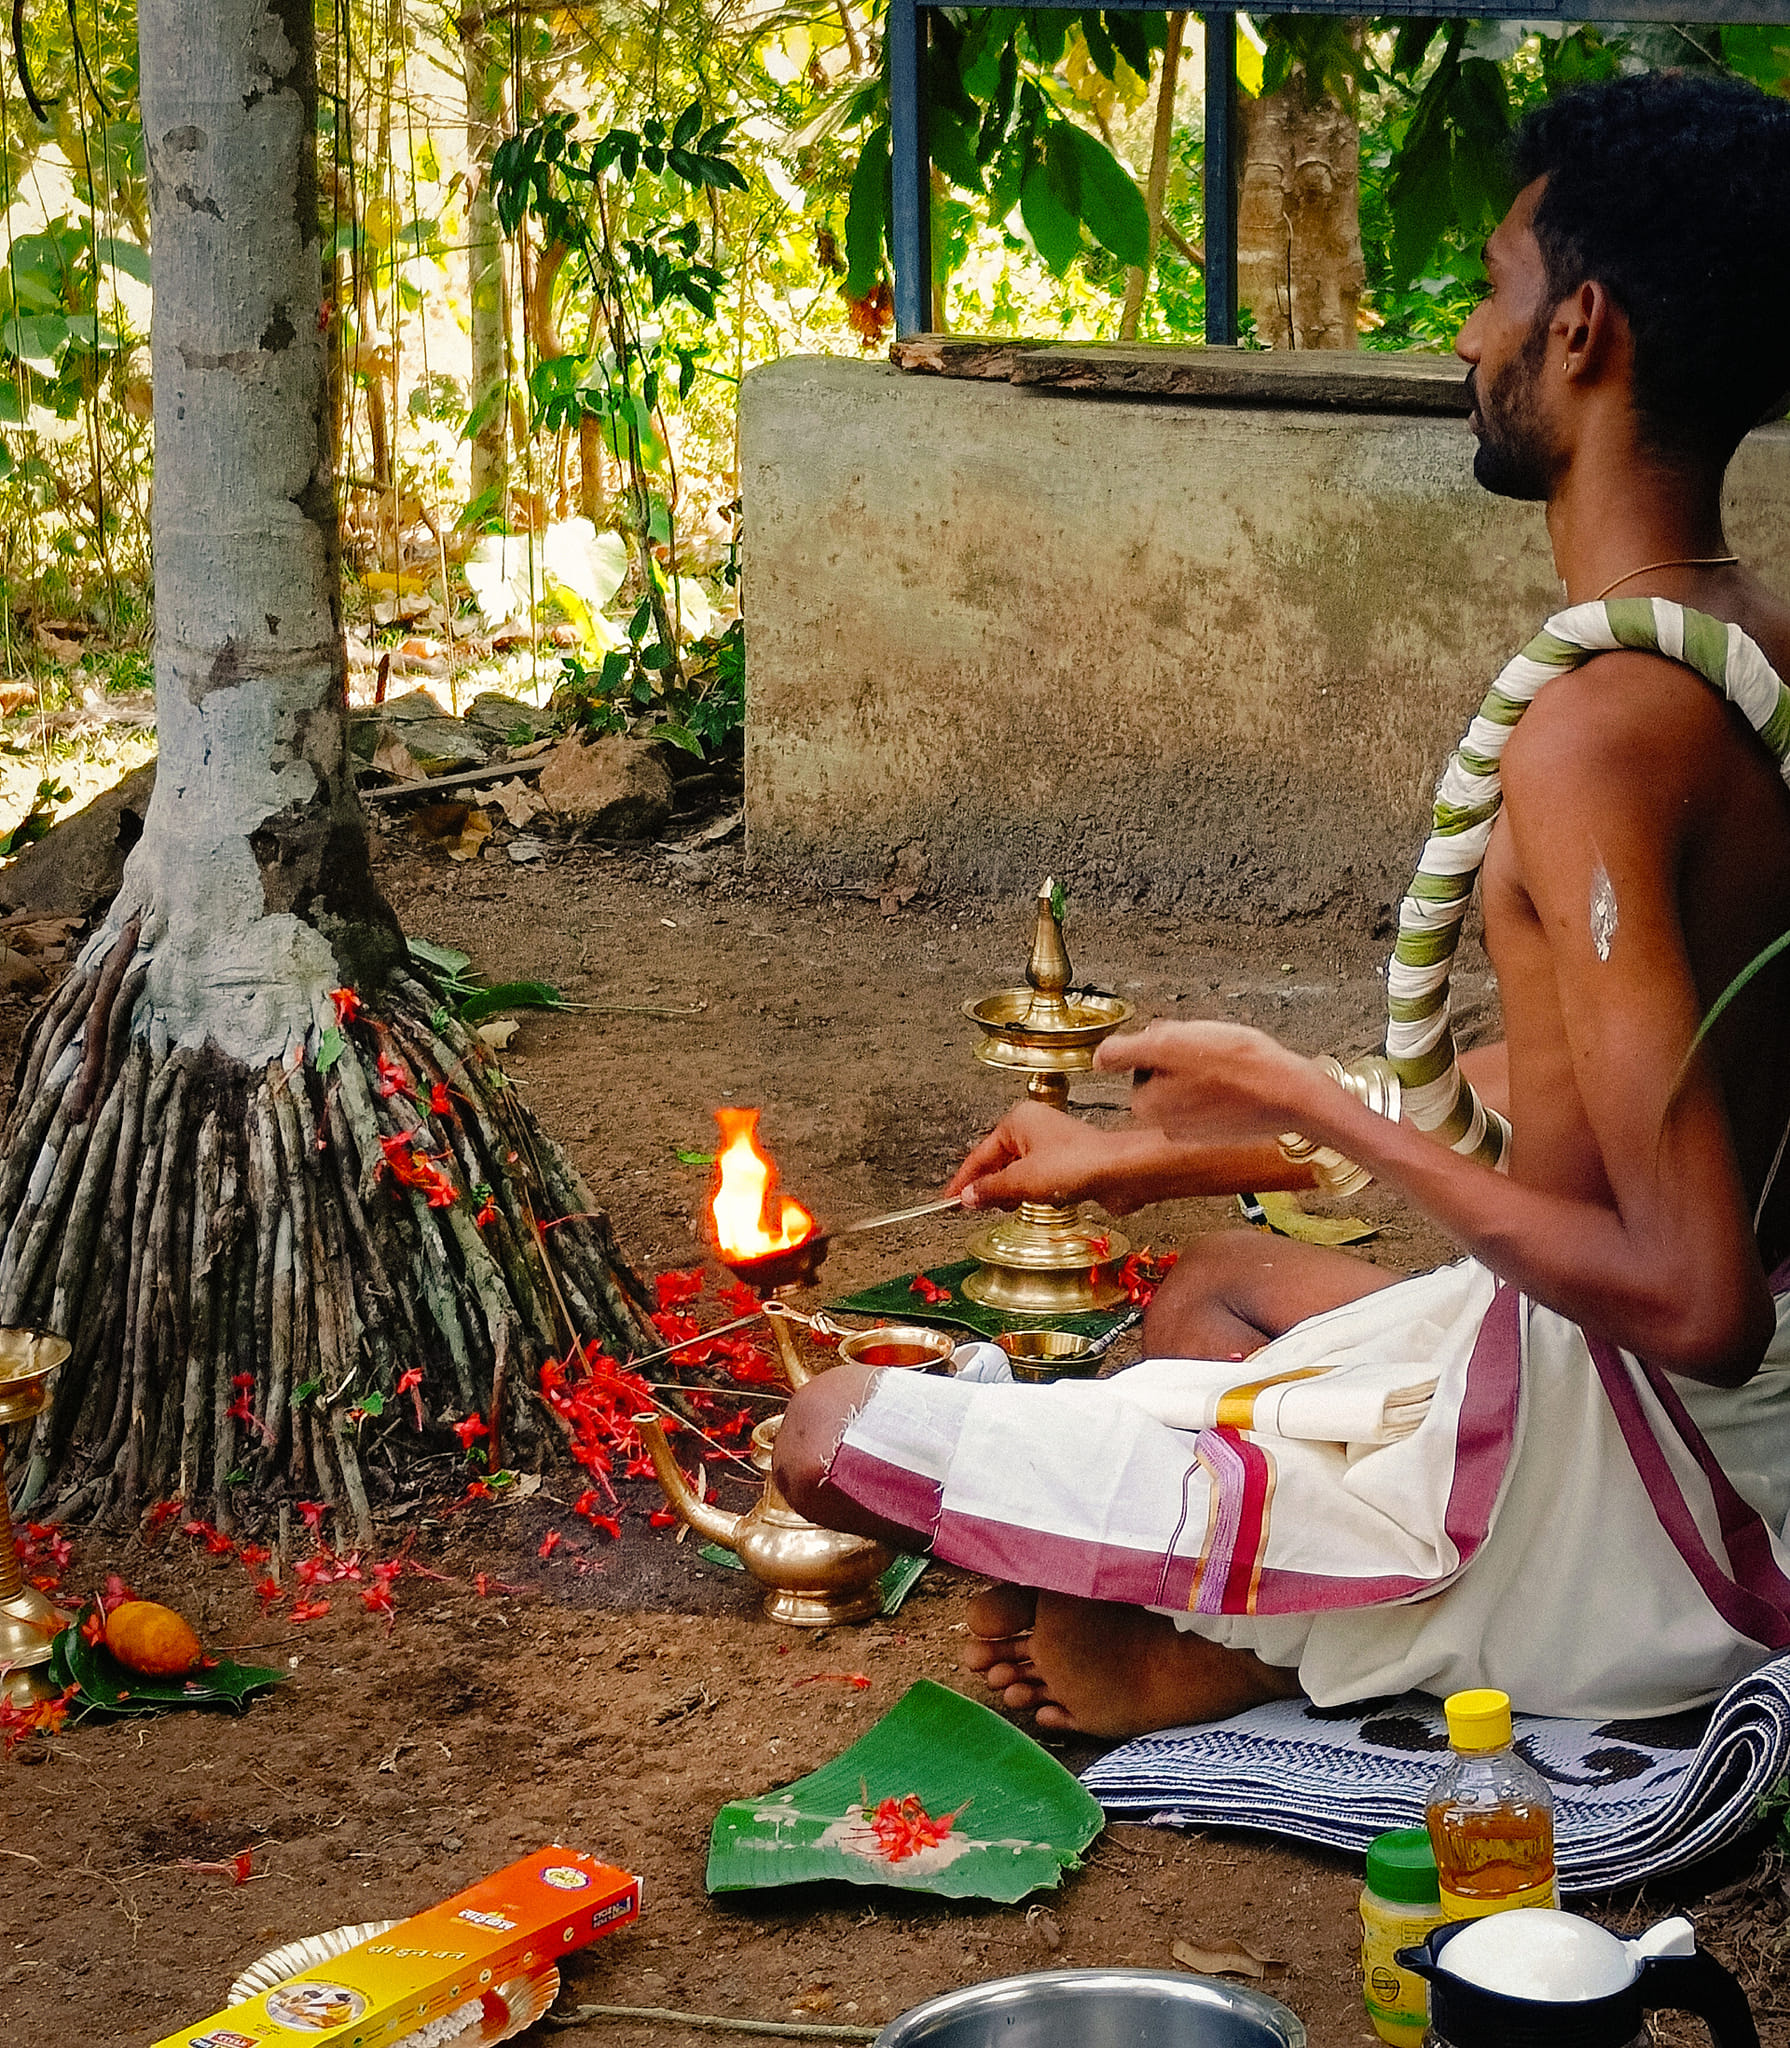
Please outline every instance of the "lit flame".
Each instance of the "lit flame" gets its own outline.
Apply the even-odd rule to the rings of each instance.
[[[717,1247],[726,1259],[742,1262],[786,1250],[805,1241],[815,1230],[815,1219],[804,1207],[778,1189],[775,1166],[754,1141],[760,1110],[723,1107],[715,1111],[722,1138],[710,1208]]]

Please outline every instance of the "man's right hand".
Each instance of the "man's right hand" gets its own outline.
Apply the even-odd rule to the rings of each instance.
[[[1313,1185],[1309,1166],[1291,1166],[1272,1143],[1219,1146],[1188,1145],[1167,1139],[1160,1131],[1129,1124],[1120,1129],[1100,1129],[1062,1111],[1028,1100],[1017,1105],[968,1155],[948,1185],[947,1194],[963,1194],[965,1209],[1010,1208],[1025,1200],[1067,1207],[1091,1199],[1115,1216],[1124,1216],[1149,1203],[1186,1196],[1231,1195],[1243,1190],[1303,1190]]]
[[[1062,1206],[1095,1199],[1112,1214],[1123,1215],[1174,1190],[1154,1185],[1164,1147],[1154,1133],[1101,1130],[1061,1110],[1028,1100],[1015,1107],[967,1156],[947,1188],[949,1194],[963,1193],[965,1208],[1010,1208],[1025,1200]]]

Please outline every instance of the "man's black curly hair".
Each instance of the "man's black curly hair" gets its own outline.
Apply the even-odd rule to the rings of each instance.
[[[1781,407],[1790,389],[1790,103],[1741,80],[1715,73],[1658,72],[1577,88],[1531,111],[1513,137],[1512,158],[1521,184],[1547,178],[1534,223],[1555,304],[1586,280],[1602,283],[1627,318],[1634,338],[1635,401],[1651,442],[1667,455],[1724,464],[1748,429]]]

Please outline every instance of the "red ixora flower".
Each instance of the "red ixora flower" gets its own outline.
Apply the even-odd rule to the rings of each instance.
[[[423,1192],[430,1208],[450,1207],[456,1198],[452,1181],[428,1153],[419,1148],[420,1133],[391,1133],[379,1140],[385,1166],[400,1184]]]
[[[357,992],[350,986],[328,991],[329,1000],[334,1005],[338,1027],[345,1029],[359,1018],[361,1005]]]
[[[324,1516],[329,1512],[327,1505],[321,1502],[301,1502],[296,1504],[297,1512],[315,1538],[321,1541],[321,1527]]]
[[[415,1101],[415,1088],[405,1069],[381,1050],[377,1056],[375,1092],[383,1099],[388,1099],[397,1094]]]
[[[917,1295],[929,1306],[938,1306],[952,1299],[950,1289],[937,1283],[924,1273],[916,1274],[908,1290]]]
[[[543,1560],[550,1558],[563,1541],[563,1532],[557,1529],[549,1529],[543,1537],[536,1555]]]
[[[654,1282],[658,1308],[662,1310],[675,1308],[695,1300],[702,1292],[705,1277],[702,1268],[684,1270],[672,1270],[657,1275]]]
[[[291,1613],[291,1620],[302,1623],[321,1618],[329,1613],[331,1603],[327,1598],[301,1599],[295,1600]]]
[[[891,1862],[899,1861],[939,1845],[949,1837],[955,1821],[965,1809],[960,1807],[952,1812],[935,1817],[928,1815],[918,1796],[911,1793],[900,1798],[887,1797],[880,1801],[867,1817],[870,1830],[883,1854]]]
[[[395,1393],[400,1397],[408,1394],[412,1400],[416,1429],[420,1432],[424,1426],[424,1416],[420,1390],[424,1374],[420,1367],[410,1367],[401,1374],[396,1384]]]
[[[450,1425],[453,1431],[459,1439],[463,1449],[470,1451],[476,1439],[490,1436],[489,1426],[481,1415],[476,1412]]]
[[[438,1080],[431,1085],[429,1103],[431,1113],[439,1116],[451,1114],[452,1110],[451,1096],[445,1084]]]
[[[477,1227],[482,1229],[498,1220],[499,1214],[493,1192],[486,1184],[481,1183],[473,1192],[482,1197],[480,1206],[475,1214],[474,1221]]]

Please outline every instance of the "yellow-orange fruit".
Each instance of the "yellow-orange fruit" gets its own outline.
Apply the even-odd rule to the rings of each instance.
[[[186,1620],[176,1612],[157,1603],[142,1600],[123,1602],[108,1615],[105,1631],[105,1644],[113,1656],[130,1670],[148,1677],[172,1677],[186,1674],[199,1662],[203,1653],[201,1641]]]

